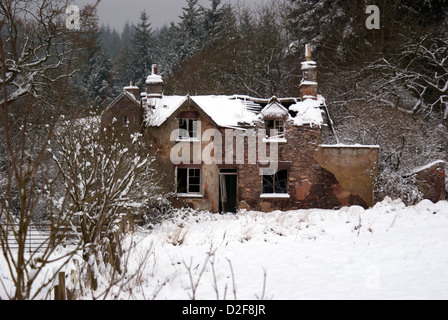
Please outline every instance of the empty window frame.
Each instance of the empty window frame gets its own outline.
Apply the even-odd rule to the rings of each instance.
[[[266,130],[266,134],[268,138],[283,138],[285,137],[285,133],[284,120],[266,120],[265,122]]]
[[[201,194],[201,169],[197,168],[177,168],[177,194]]]
[[[276,174],[270,174],[267,170],[265,173],[262,177],[263,189],[263,194],[287,194],[287,186],[288,178],[287,180],[288,173],[287,175],[287,170],[281,170],[274,173]]]
[[[189,118],[180,118],[179,121],[179,139],[190,139],[194,138],[194,139],[198,137],[198,130],[197,119]]]

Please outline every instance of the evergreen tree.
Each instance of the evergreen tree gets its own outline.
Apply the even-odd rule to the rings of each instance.
[[[87,91],[92,102],[96,108],[106,107],[108,103],[110,103],[115,94],[113,90],[113,82],[112,75],[113,65],[111,58],[109,54],[104,48],[100,47],[94,55],[90,64],[94,67],[93,68],[88,79],[87,86]]]
[[[126,86],[130,84],[131,81],[135,83],[137,80],[136,76],[134,72],[135,67],[132,60],[133,56],[132,47],[126,46],[121,48],[121,53],[117,67],[117,70],[114,83],[115,85],[115,90],[119,92]]]
[[[105,26],[103,25],[100,30],[99,37],[100,42],[103,48],[107,50],[107,51],[111,57],[112,61],[115,61],[118,57],[120,53],[120,36],[118,32],[114,29],[111,29],[109,25]]]
[[[171,22],[170,26],[164,26],[157,31],[154,38],[154,46],[158,49],[154,51],[154,61],[160,66],[161,70],[161,74],[165,74],[169,73],[176,68],[179,64],[181,60],[179,53],[179,49],[182,45],[183,41],[179,27],[172,23]]]
[[[153,61],[152,60],[153,50],[152,52],[153,33],[149,19],[149,15],[148,15],[145,10],[141,12],[140,19],[138,25],[134,27],[135,32],[131,42],[132,44],[131,61],[132,63],[131,67],[133,72],[136,85],[142,87],[145,85],[145,81],[146,77],[150,74]]]
[[[210,0],[211,4],[211,8],[206,8],[201,6],[202,15],[203,35],[202,43],[205,45],[215,45],[220,42],[226,42],[230,37],[234,36],[236,31],[234,27],[235,27],[236,21],[232,6],[228,4],[221,6],[223,0]]]
[[[122,48],[127,48],[131,47],[132,40],[134,36],[135,32],[135,30],[132,25],[129,21],[127,21],[124,26],[121,35]]]
[[[178,17],[180,18],[179,29],[182,41],[179,48],[178,47],[181,62],[187,57],[191,56],[199,50],[201,46],[201,40],[203,33],[203,29],[201,25],[201,18],[200,9],[198,5],[198,0],[187,0],[187,7],[182,7],[183,11],[182,16]]]
[[[115,87],[115,91],[119,92],[132,81],[134,83],[137,79],[135,78],[133,66],[133,47],[132,42],[134,37],[135,31],[134,27],[128,22],[126,22],[123,28],[121,35],[121,42],[120,53],[114,83]]]

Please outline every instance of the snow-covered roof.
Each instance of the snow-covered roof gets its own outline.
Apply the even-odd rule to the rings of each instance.
[[[294,124],[298,126],[307,125],[316,125],[318,126],[324,123],[322,106],[324,105],[325,101],[322,96],[318,96],[318,100],[306,99],[295,104],[290,106],[289,110],[293,112],[297,112],[297,114],[294,118]]]
[[[239,127],[241,123],[251,123],[256,119],[256,114],[247,110],[245,101],[231,96],[196,96],[191,99],[198,104],[212,119],[215,123],[221,127]]]
[[[153,107],[152,112],[146,111],[145,119],[146,125],[151,126],[155,126],[157,127],[163,124],[188,98],[184,96],[163,96],[162,99],[156,98],[148,99],[147,103]]]
[[[282,105],[282,99],[278,99],[274,97],[269,100],[252,98],[245,96],[204,95],[198,96],[169,96],[163,95],[162,98],[148,98],[144,104],[145,110],[145,125],[159,127],[166,121],[178,110],[188,103],[195,106],[213,121],[216,125],[221,127],[238,128],[244,127],[258,121],[262,118],[275,118],[292,119],[294,124],[299,126],[304,125],[322,125],[324,122],[322,114],[323,98],[319,96],[318,101],[314,100],[306,100],[303,102],[296,102],[300,99],[294,99],[293,105],[288,109]],[[298,114],[295,118],[291,118],[289,110]]]
[[[276,97],[273,97],[268,105],[261,111],[261,115],[266,118],[285,118],[289,117],[289,113],[287,109],[280,104]]]
[[[150,112],[147,112],[146,119],[145,118],[147,126],[160,126],[178,110],[186,102],[190,99],[195,104],[219,126],[224,127],[239,127],[239,123],[250,123],[255,120],[256,114],[250,111],[246,107],[245,100],[237,98],[234,96],[164,96],[160,99],[148,100],[148,105],[154,106]]]

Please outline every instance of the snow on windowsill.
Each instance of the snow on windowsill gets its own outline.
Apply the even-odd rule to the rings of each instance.
[[[180,193],[176,194],[176,197],[179,198],[203,198],[202,194],[193,194],[183,193]]]
[[[262,199],[290,199],[290,195],[288,194],[281,194],[274,193],[270,194],[261,194],[260,197]]]
[[[354,144],[350,145],[346,144],[341,144],[341,143],[339,144],[334,144],[330,145],[328,144],[324,144],[320,145],[321,147],[326,148],[367,148],[378,149],[381,147],[378,145],[370,145]]]
[[[200,142],[202,141],[197,138],[178,138],[177,137],[176,142]]]
[[[283,143],[287,143],[287,142],[286,138],[263,138],[263,143],[277,143],[281,144]]]

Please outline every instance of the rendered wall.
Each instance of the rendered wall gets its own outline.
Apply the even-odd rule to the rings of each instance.
[[[340,190],[334,190],[335,194],[338,198],[351,195],[358,196],[365,202],[367,206],[372,206],[374,203],[373,195],[374,191],[374,184],[375,178],[378,174],[379,150],[379,146],[350,146],[337,145],[333,146],[320,146],[315,155],[315,159],[319,162],[322,167],[334,175],[340,186]]]

